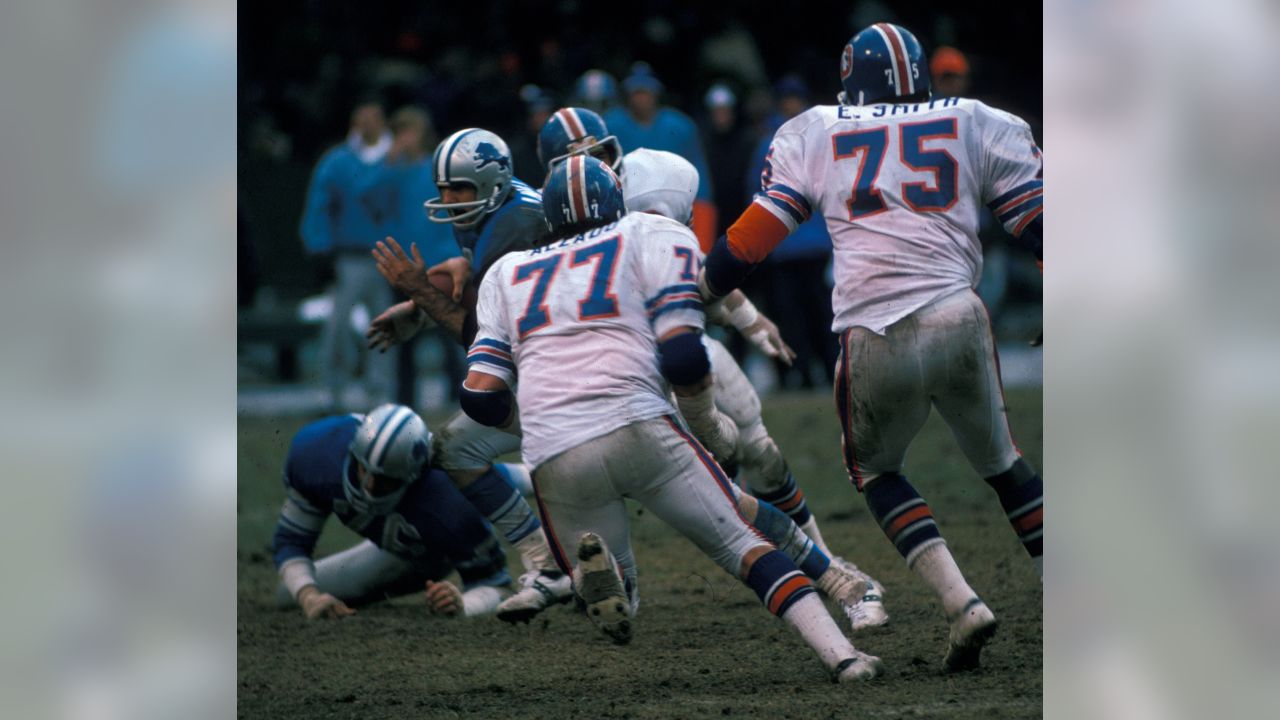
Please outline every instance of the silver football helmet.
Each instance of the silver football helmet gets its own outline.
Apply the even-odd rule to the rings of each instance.
[[[399,479],[407,484],[416,479],[424,466],[429,465],[431,458],[431,435],[425,422],[411,409],[403,405],[383,404],[367,414],[348,448],[354,459],[370,472],[378,475]]]
[[[460,229],[469,229],[478,224],[484,216],[500,207],[512,190],[512,167],[511,154],[507,145],[498,135],[482,129],[468,128],[454,133],[440,143],[433,155],[433,169],[436,185],[441,188],[459,184],[470,185],[476,189],[475,201],[446,203],[441,195],[423,203],[432,222],[453,224]]]

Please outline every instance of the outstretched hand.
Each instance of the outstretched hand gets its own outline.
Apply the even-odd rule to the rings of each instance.
[[[378,271],[393,288],[407,295],[427,284],[426,267],[415,243],[411,244],[412,257],[406,253],[393,237],[389,236],[378,242],[372,252]]]

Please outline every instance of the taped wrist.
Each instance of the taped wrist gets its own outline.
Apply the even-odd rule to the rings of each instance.
[[[759,313],[757,309],[749,299],[743,297],[742,303],[729,311],[728,316],[729,323],[740,332],[744,332],[749,328],[756,323],[759,318]]]
[[[512,394],[510,390],[492,391],[472,390],[463,383],[460,394],[460,405],[464,412],[475,421],[487,426],[496,427],[503,425],[511,415],[513,406]]]
[[[698,332],[685,332],[659,343],[660,369],[663,376],[671,383],[678,386],[694,385],[703,379],[710,371],[710,362]]]
[[[316,584],[314,564],[310,558],[298,557],[286,561],[279,567],[279,576],[292,597],[297,601],[299,592],[306,586]]]

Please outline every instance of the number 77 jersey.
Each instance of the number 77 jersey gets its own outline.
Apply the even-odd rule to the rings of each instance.
[[[1012,235],[1039,251],[1042,202],[1042,156],[1025,121],[972,99],[948,98],[921,103],[815,107],[785,123],[775,134],[761,177],[762,191],[753,200],[792,230],[816,212],[823,215],[835,249],[834,332],[858,325],[878,332],[920,308],[955,291],[976,287],[982,274],[982,251],[978,236],[981,208],[985,204]]]
[[[674,413],[658,363],[657,338],[677,327],[704,328],[703,308],[696,285],[699,252],[697,238],[685,226],[654,214],[634,213],[604,227],[527,251],[507,254],[494,265],[481,284],[477,308],[478,332],[468,355],[468,369],[497,376],[516,389],[523,438],[522,456],[534,467],[564,451],[629,424]]]

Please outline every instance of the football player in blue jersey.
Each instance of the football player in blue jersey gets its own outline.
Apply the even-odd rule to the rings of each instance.
[[[492,132],[471,127],[454,133],[437,146],[431,163],[440,195],[424,203],[432,221],[451,224],[462,255],[428,270],[416,246],[411,244],[412,259],[392,237],[380,243],[373,253],[380,272],[396,288],[412,299],[389,309],[371,323],[371,346],[385,349],[412,336],[430,318],[468,347],[476,334],[475,289],[493,263],[510,251],[527,249],[540,242],[547,232],[539,193],[514,177],[508,144]],[[510,432],[478,424],[460,411],[446,424],[436,441],[438,463],[463,493],[520,553],[525,571],[521,579],[522,589],[498,607],[498,617],[509,622],[527,620],[551,604],[569,601],[572,592],[569,579],[556,566],[537,516],[504,472],[524,469],[517,466],[494,466],[495,457],[520,451],[518,428]],[[428,274],[443,273],[452,278],[452,296],[433,286]]]
[[[282,606],[295,601],[309,618],[340,618],[354,613],[353,606],[425,588],[429,609],[435,614],[476,616],[494,612],[499,602],[510,594],[504,554],[490,526],[454,486],[444,472],[432,466],[431,434],[423,420],[406,406],[386,404],[366,414],[327,417],[304,426],[293,438],[284,468],[286,498],[273,535],[273,556],[282,581],[276,596]],[[313,562],[312,555],[322,528],[330,513],[367,540],[343,552]],[[443,579],[454,569],[462,580],[464,590]]]

